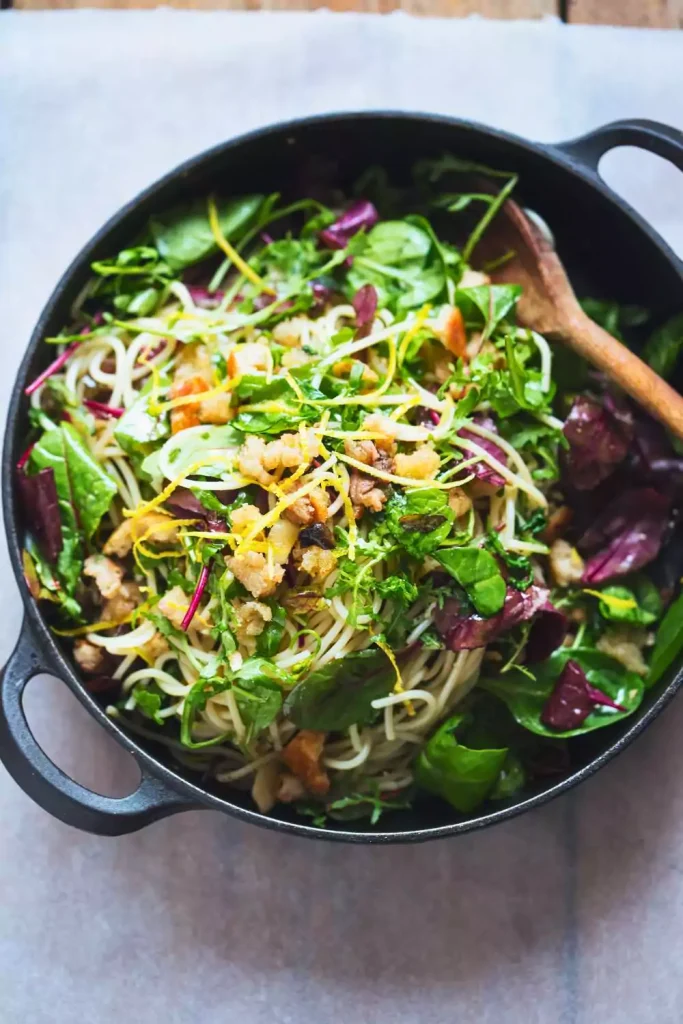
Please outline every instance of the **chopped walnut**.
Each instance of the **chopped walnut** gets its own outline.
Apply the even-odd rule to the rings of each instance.
[[[354,470],[350,475],[349,494],[355,517],[359,518],[365,508],[373,512],[380,512],[387,500],[387,496],[378,481],[371,477]]]
[[[261,552],[249,551],[240,555],[235,555],[226,559],[227,566],[248,591],[257,599],[272,595],[284,576],[284,570],[281,565],[274,564],[270,570],[266,557]]]
[[[648,675],[648,667],[643,657],[642,648],[646,643],[647,635],[645,630],[635,627],[609,629],[596,643],[597,649],[619,661],[627,670],[642,676]]]
[[[237,461],[239,472],[244,476],[249,477],[265,487],[271,486],[274,478],[266,471],[264,463],[265,459],[266,445],[262,438],[249,434],[239,452]]]
[[[398,453],[394,458],[394,467],[396,475],[414,479],[430,479],[434,477],[440,466],[440,458],[434,450],[427,446],[423,446],[412,453],[407,455]]]
[[[235,601],[233,605],[237,621],[236,635],[239,642],[248,647],[254,647],[254,638],[262,633],[267,623],[272,620],[272,609],[257,601]]]
[[[180,629],[185,616],[189,609],[190,599],[179,586],[174,586],[162,597],[157,606],[158,611],[166,617],[175,627]],[[208,632],[211,627],[211,623],[199,609],[192,619],[192,627],[199,632]]]
[[[309,494],[295,500],[286,510],[284,514],[290,521],[301,526],[308,526],[315,522],[321,523],[327,521],[329,500],[325,491],[320,488],[315,488]]]
[[[460,488],[454,488],[448,492],[448,502],[449,506],[454,513],[456,518],[458,518],[468,513],[472,506],[472,502],[469,496]]]
[[[319,443],[313,431],[309,429],[302,434],[286,433],[279,438],[267,444],[263,464],[267,470],[272,471],[283,469],[299,467],[302,462],[309,462],[316,457],[319,451]]]
[[[233,510],[230,516],[232,532],[244,534],[262,518],[260,511],[255,505],[249,504],[245,504]]]
[[[142,596],[138,585],[131,581],[124,581],[115,594],[104,603],[101,614],[104,621],[118,622],[126,618],[142,603]]]
[[[320,763],[325,741],[325,733],[311,730],[301,730],[285,747],[282,752],[282,759],[296,777],[300,779],[308,791],[321,795],[328,791],[330,784],[329,777]]]
[[[550,549],[549,559],[552,576],[558,586],[568,586],[580,582],[584,571],[584,562],[577,550],[564,540],[555,540]]]
[[[337,562],[337,557],[333,551],[323,549],[316,547],[312,547],[304,550],[299,563],[300,568],[311,576],[315,580],[322,580],[327,576],[336,568]]]
[[[307,341],[310,331],[310,324],[306,317],[297,316],[290,319],[282,321],[274,327],[272,334],[274,341],[283,346],[294,349],[299,347]]]
[[[228,372],[231,378],[241,375],[257,372],[264,372],[270,369],[272,365],[272,359],[268,345],[263,342],[248,342],[232,349],[228,355],[227,364]]]
[[[124,572],[123,567],[104,555],[92,555],[85,559],[83,571],[84,575],[92,577],[101,595],[105,598],[112,598],[120,588]]]
[[[151,511],[139,517],[125,519],[113,532],[104,545],[103,550],[105,555],[116,555],[122,558],[129,553],[135,541],[143,538],[152,543],[174,544],[177,540],[177,527],[173,518],[155,511]]]
[[[75,660],[81,669],[86,672],[93,673],[99,672],[103,670],[105,663],[105,653],[104,649],[91,643],[84,639],[77,639],[74,644],[73,652]]]
[[[377,461],[379,453],[373,441],[369,440],[356,440],[348,438],[344,440],[344,447],[346,455],[365,465],[373,466]]]

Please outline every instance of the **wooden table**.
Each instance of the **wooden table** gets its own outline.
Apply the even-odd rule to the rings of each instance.
[[[313,9],[324,6],[334,10],[353,10],[363,12],[385,13],[399,8],[413,14],[461,17],[474,13],[487,17],[508,19],[539,18],[545,15],[556,15],[571,23],[585,23],[663,28],[683,28],[683,0],[326,0],[220,0],[164,0],[165,4],[180,8],[252,10],[290,10]],[[12,0],[2,0],[2,5],[25,9],[96,7],[117,8],[150,8],[158,6],[158,0]]]

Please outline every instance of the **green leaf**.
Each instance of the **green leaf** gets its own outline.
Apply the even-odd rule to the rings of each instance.
[[[433,556],[456,580],[463,588],[479,614],[485,617],[491,617],[501,610],[505,601],[506,585],[495,558],[485,549],[471,547],[459,548],[453,547],[434,552]]]
[[[498,778],[493,788],[489,794],[489,800],[502,800],[511,798],[522,790],[526,782],[526,774],[522,762],[512,751],[508,751],[506,759],[502,767]]]
[[[651,660],[649,673],[647,677],[647,687],[653,685],[668,669],[683,648],[683,630],[681,626],[683,619],[683,592],[669,607],[659,627]]]
[[[336,820],[354,820],[369,817],[371,826],[377,824],[384,812],[397,809],[408,809],[411,805],[410,794],[405,794],[396,799],[384,797],[379,791],[369,791],[365,792],[355,792],[339,798],[325,806],[329,816]]]
[[[456,733],[465,719],[460,714],[447,720],[428,741],[418,758],[415,767],[415,778],[418,786],[445,799],[463,813],[469,813],[485,800],[495,785],[508,755],[508,748],[476,750],[465,746],[458,741]]]
[[[133,687],[132,693],[136,706],[144,716],[151,719],[158,725],[163,725],[165,720],[158,714],[163,704],[164,693],[160,689],[153,684],[146,687],[139,683]]]
[[[499,324],[514,310],[522,290],[519,285],[483,285],[457,289],[455,299],[456,304],[461,311],[466,322],[470,325],[477,328],[485,328],[487,336],[491,335]]]
[[[672,318],[652,334],[643,350],[642,355],[656,373],[667,379],[672,375],[680,354],[683,349],[683,313]]]
[[[623,330],[644,324],[649,318],[648,310],[634,305],[622,305],[616,302],[587,298],[580,303],[585,313],[614,337],[621,341],[624,341]]]
[[[388,694],[392,688],[395,676],[393,668],[384,654],[376,648],[369,648],[332,661],[310,675],[293,689],[285,702],[284,711],[299,728],[327,731],[345,730],[352,724],[365,724],[373,720],[377,713],[371,706],[372,701]]]
[[[533,567],[529,558],[524,555],[508,551],[504,547],[496,530],[490,530],[487,535],[486,543],[493,553],[501,559],[509,570],[508,577],[511,584],[518,590],[526,590],[534,581]]]
[[[283,698],[283,686],[290,687],[293,681],[290,674],[280,669],[269,661],[260,657],[253,657],[246,660],[238,671],[233,675],[232,687],[243,722],[248,726],[250,735],[255,735],[273,722],[282,708]]]
[[[625,670],[621,664],[609,656],[591,648],[560,648],[532,672],[513,668],[503,676],[481,679],[479,685],[485,690],[503,700],[518,723],[538,735],[557,738],[580,735],[619,721],[635,711],[641,702],[644,690],[643,679],[634,673]],[[548,728],[541,722],[541,713],[569,659],[577,662],[585,673],[589,683],[626,708],[624,712],[598,704],[578,729],[562,732]]]
[[[50,467],[54,472],[63,526],[81,529],[86,539],[90,540],[117,491],[116,484],[93,457],[77,433],[69,423],[62,423],[59,427],[45,432],[31,452],[31,466],[37,470]]]
[[[658,589],[650,579],[642,573],[629,580],[630,586],[612,585],[601,588],[601,592],[606,599],[600,601],[599,608],[600,613],[606,620],[646,625],[650,625],[658,619],[662,610],[662,604]]]
[[[391,575],[376,583],[374,589],[382,597],[393,601],[404,608],[408,608],[417,600],[419,593],[417,586],[405,577],[395,575]]]
[[[123,416],[119,419],[114,430],[114,437],[122,449],[128,454],[150,454],[156,442],[168,436],[169,432],[167,416],[153,416],[148,410],[150,395],[146,393],[141,395],[125,412]]]
[[[442,490],[434,488],[426,488],[407,491],[394,490],[385,507],[387,529],[392,537],[411,555],[417,558],[421,558],[433,552],[443,543],[450,533],[454,519],[454,514],[449,505],[446,493]]]
[[[285,623],[287,615],[286,609],[276,601],[272,599],[266,602],[272,613],[272,618],[265,626],[262,632],[256,639],[256,653],[262,657],[271,657],[277,653],[280,647],[285,630]]]
[[[382,221],[374,226],[367,236],[363,255],[381,264],[395,267],[411,261],[424,262],[431,249],[431,239],[425,231],[405,220]]]
[[[177,271],[200,261],[218,250],[209,223],[206,201],[202,198],[189,205],[179,207],[162,216],[155,217],[150,220],[150,229],[159,254],[173,270]],[[234,241],[246,230],[257,214],[265,197],[261,195],[250,195],[227,202],[218,202],[219,223],[223,234],[228,241]]]
[[[539,372],[524,366],[517,355],[513,338],[508,334],[505,341],[505,345],[507,364],[514,397],[520,408],[530,410],[540,409],[548,402],[548,396],[541,389],[541,376]]]

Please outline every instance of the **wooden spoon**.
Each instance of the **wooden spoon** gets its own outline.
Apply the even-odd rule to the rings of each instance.
[[[587,316],[577,300],[564,268],[551,243],[514,201],[508,199],[476,250],[479,264],[483,253],[486,258],[512,251],[515,255],[490,274],[495,283],[517,283],[524,288],[517,307],[519,321],[522,325],[560,340],[571,347],[589,362],[603,371],[626,392],[678,437],[683,439],[683,398],[636,355]]]

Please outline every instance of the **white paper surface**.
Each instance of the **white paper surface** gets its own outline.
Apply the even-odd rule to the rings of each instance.
[[[126,1018],[138,1024],[283,1024],[309,1018],[328,1024],[411,1022],[476,1024],[677,1024],[681,1020],[683,931],[683,798],[681,794],[683,706],[679,700],[631,749],[572,796],[491,831],[421,847],[357,848],[311,843],[250,828],[212,812],[189,812],[122,839],[94,838],[61,825],[30,803],[0,767],[0,1021],[4,1024],[112,1024]],[[0,14],[0,320],[3,360],[0,395],[3,408],[35,317],[70,258],[108,216],[146,184],[197,151],[256,125],[311,112],[374,107],[432,110],[480,120],[541,140],[560,140],[621,116],[653,117],[682,127],[683,36],[679,33],[567,28],[557,23],[446,22],[347,15],[235,15],[158,11]],[[131,765],[56,681],[38,680],[26,697],[37,736],[63,767],[103,792],[124,793]],[[610,178],[683,253],[683,176],[654,158],[622,152],[609,157]],[[20,604],[2,543],[0,658],[7,658],[20,626]]]

